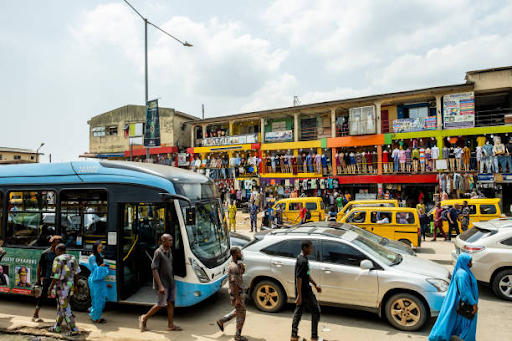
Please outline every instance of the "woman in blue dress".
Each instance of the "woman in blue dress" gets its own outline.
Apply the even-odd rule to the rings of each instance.
[[[456,336],[461,341],[476,341],[476,334],[478,303],[478,289],[477,282],[470,269],[472,265],[471,255],[462,252],[458,257],[453,273],[452,279],[450,284],[439,315],[435,324],[428,338],[431,341],[450,341],[452,336]],[[460,300],[467,302],[473,306],[473,313],[474,317],[471,319],[461,316],[456,312],[456,308]]]
[[[101,318],[103,310],[105,305],[107,293],[107,288],[105,278],[108,274],[108,265],[104,264],[102,252],[103,252],[103,245],[101,239],[95,242],[93,249],[93,254],[88,258],[91,271],[88,281],[92,300],[92,305],[89,316],[96,323],[106,323],[105,319]]]

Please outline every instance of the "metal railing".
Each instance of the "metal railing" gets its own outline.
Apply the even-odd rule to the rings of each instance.
[[[511,124],[512,121],[507,122],[506,117],[508,115],[512,115],[512,108],[495,108],[497,109],[484,110],[480,110],[475,112],[475,127],[493,126],[497,126],[507,124]]]

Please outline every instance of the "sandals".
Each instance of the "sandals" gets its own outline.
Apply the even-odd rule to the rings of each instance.
[[[55,333],[61,333],[61,331],[62,331],[60,327],[53,326],[48,328],[48,332]]]
[[[44,320],[38,317],[34,316],[33,316],[31,320],[31,321],[36,323],[40,323],[44,322]]]
[[[235,337],[235,341],[248,341],[248,339],[244,336],[237,336],[239,337]]]
[[[79,335],[81,333],[77,330],[71,330],[73,331],[68,331],[65,335],[69,337],[71,337]]]
[[[143,315],[139,316],[139,328],[141,332],[143,332],[147,331],[147,321],[145,322],[143,318]]]
[[[182,331],[184,330],[180,327],[175,325],[174,328],[167,328],[169,332],[170,331]]]
[[[93,320],[94,323],[103,324],[105,324],[107,321],[105,319],[101,318],[98,320]]]

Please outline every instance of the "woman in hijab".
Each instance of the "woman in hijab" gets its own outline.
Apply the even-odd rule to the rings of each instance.
[[[89,315],[94,322],[99,323],[107,323],[101,316],[105,305],[107,293],[107,288],[105,278],[108,274],[109,270],[107,265],[104,264],[103,253],[103,245],[101,239],[95,242],[93,249],[93,254],[89,258],[89,264],[91,272],[88,280],[92,301],[92,305]]]
[[[461,341],[475,341],[476,339],[478,292],[477,282],[470,269],[472,265],[471,255],[462,252],[458,257],[453,273],[452,279],[450,284],[439,315],[435,324],[428,338],[431,341],[450,341],[452,336],[456,336]],[[473,318],[471,319],[458,314],[456,310],[458,304],[460,300],[469,303],[473,308]]]

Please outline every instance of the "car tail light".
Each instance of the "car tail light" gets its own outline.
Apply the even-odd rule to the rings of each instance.
[[[474,253],[482,251],[486,248],[482,246],[464,245],[461,249],[462,252],[469,253]]]

